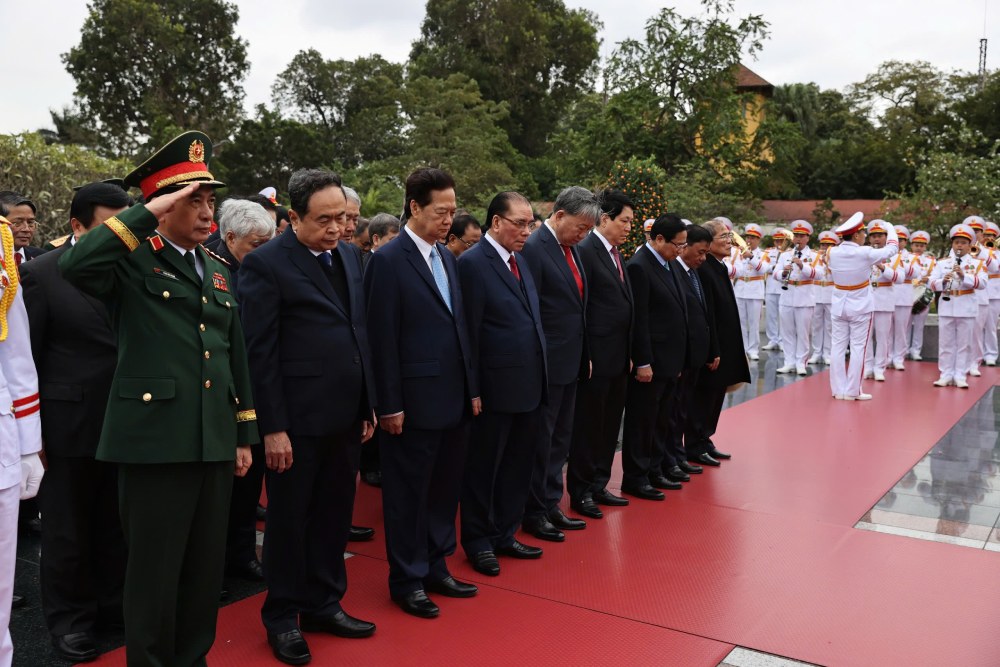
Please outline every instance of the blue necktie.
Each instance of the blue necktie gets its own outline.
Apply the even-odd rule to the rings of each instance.
[[[317,257],[318,261],[327,268],[332,268],[332,258],[329,252],[321,252]]]
[[[693,285],[695,291],[701,304],[704,305],[704,299],[702,290],[699,279],[694,270],[689,269],[687,273]]]
[[[431,248],[430,257],[432,273],[440,294],[450,313],[452,310],[451,299],[446,274],[436,246]]]

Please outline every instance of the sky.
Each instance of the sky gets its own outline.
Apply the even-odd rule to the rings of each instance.
[[[774,85],[812,81],[824,88],[841,89],[868,76],[885,60],[925,60],[941,70],[975,71],[978,67],[979,39],[986,36],[994,49],[986,64],[994,70],[1000,62],[1000,0],[735,0],[736,15],[761,14],[770,24],[770,35],[756,61],[747,60],[743,63]],[[247,41],[251,70],[244,84],[247,108],[269,101],[272,82],[299,50],[314,48],[330,59],[352,59],[378,53],[390,61],[405,62],[424,16],[424,4],[418,0],[367,0],[363,2],[320,0],[236,0],[240,13],[238,31]],[[0,133],[13,133],[51,127],[49,111],[71,103],[75,83],[62,66],[60,55],[78,43],[80,30],[88,10],[84,0],[0,0],[0,10],[4,31],[0,46],[0,80],[8,92],[0,109]],[[602,20],[602,55],[606,57],[623,38],[642,38],[644,23],[666,5],[685,15],[701,14],[699,0],[679,0],[669,5],[651,0],[565,0],[567,6],[591,9]]]

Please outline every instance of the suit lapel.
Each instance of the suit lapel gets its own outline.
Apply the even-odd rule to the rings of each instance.
[[[349,251],[343,242],[338,242],[337,248],[330,252],[335,252],[339,253],[345,272],[346,286],[349,303],[350,313],[358,313],[359,304],[355,301],[355,290],[351,288],[355,283],[356,277],[355,272],[360,270],[360,262],[358,256]],[[344,310],[339,298],[335,294],[335,305],[339,305],[343,311]],[[345,311],[345,315],[350,319],[350,315]],[[330,280],[325,280],[328,284]],[[319,264],[318,260],[314,263]],[[322,278],[326,279],[325,274]]]
[[[290,257],[292,261],[315,285],[331,302],[334,306],[346,316],[346,312],[343,305],[333,289],[329,281],[323,272],[318,260],[304,245],[299,242],[292,231],[288,230],[289,239],[282,235],[282,243],[290,249]]]
[[[623,267],[620,275],[618,267],[610,253],[605,247],[603,242],[592,232],[589,238],[589,241],[594,249],[598,254],[601,263],[610,273],[615,282],[619,285],[629,302],[631,303],[632,299],[631,291],[627,282],[627,274]]]
[[[497,273],[501,280],[517,297],[525,307],[530,311],[530,307],[527,301],[525,294],[517,280],[508,266],[504,264],[496,250],[489,241],[484,239],[484,253],[489,259],[491,268]],[[514,255],[520,270],[521,261]]]
[[[401,247],[406,251],[408,261],[414,270],[427,285],[443,306],[447,309],[447,304],[445,304],[431,272],[422,254],[413,240],[405,230],[402,230],[396,240],[402,242]],[[452,276],[446,271],[449,281],[449,290],[451,290],[454,283]],[[442,252],[442,248],[436,244],[439,254]],[[452,303],[455,303],[455,295],[452,293]],[[445,265],[442,258],[442,266]]]
[[[164,240],[165,246],[159,256],[174,267],[178,271],[196,284],[200,286],[202,283],[197,274],[192,268],[184,259],[180,252],[170,243]]]
[[[567,262],[565,254],[562,247],[547,226],[543,223],[537,232],[540,236],[540,240],[549,256],[556,264],[560,272],[572,287],[574,292],[579,296],[575,278],[574,278]],[[573,261],[577,261],[577,267],[579,271],[580,264],[575,256]]]

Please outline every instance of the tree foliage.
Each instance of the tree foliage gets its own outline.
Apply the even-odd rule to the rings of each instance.
[[[652,158],[639,159],[633,158],[625,161],[615,163],[608,174],[605,187],[616,189],[625,193],[632,200],[635,223],[632,225],[628,240],[621,250],[624,257],[630,257],[645,241],[643,222],[647,219],[654,219],[667,212],[667,202],[663,195],[665,174]]]
[[[242,116],[243,80],[247,72],[246,42],[237,36],[235,30],[239,14],[235,4],[226,0],[91,0],[79,43],[61,57],[76,84],[75,97],[87,129],[101,137],[100,148],[113,155],[136,155],[145,145],[159,146],[184,129],[199,128],[218,140],[227,137]]]

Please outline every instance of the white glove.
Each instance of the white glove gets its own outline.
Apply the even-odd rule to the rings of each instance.
[[[20,489],[20,497],[22,500],[32,498],[36,496],[38,492],[41,480],[44,474],[44,469],[41,461],[37,453],[22,455],[21,460],[22,475]]]

